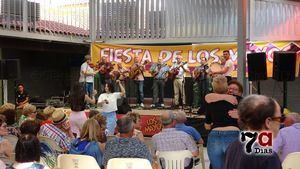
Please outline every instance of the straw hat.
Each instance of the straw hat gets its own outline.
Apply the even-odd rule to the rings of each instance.
[[[58,124],[62,123],[67,119],[66,115],[63,110],[64,109],[56,109],[52,114],[52,118],[53,124]]]

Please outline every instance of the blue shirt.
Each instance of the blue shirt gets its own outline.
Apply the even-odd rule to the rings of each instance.
[[[187,126],[183,123],[178,123],[175,128],[178,130],[182,131],[188,134],[193,137],[193,139],[197,142],[201,139],[201,135],[200,134],[194,127],[188,126]]]
[[[153,78],[156,79],[164,79],[166,78],[166,74],[169,70],[169,67],[165,64],[160,64],[156,63],[154,64],[150,67],[150,71],[159,71],[158,74]],[[159,67],[160,65],[160,69]]]

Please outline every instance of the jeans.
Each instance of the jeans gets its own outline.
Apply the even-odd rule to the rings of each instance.
[[[164,79],[158,80],[160,79],[154,79],[153,82],[153,105],[154,103],[157,107],[157,104],[162,104],[164,103],[163,98],[164,100],[164,91],[165,81]],[[159,96],[159,101],[158,99]]]
[[[136,89],[137,99],[137,104],[140,104],[144,102],[144,94],[143,89],[144,85],[144,81],[134,81]]]
[[[85,91],[87,95],[91,97],[93,93],[93,83],[91,82],[85,82],[85,86],[83,87],[85,87]]]
[[[224,162],[225,158],[225,153],[227,149],[228,146],[233,142],[239,139],[239,131],[217,131],[213,130],[209,133],[208,137],[207,150],[209,158],[210,161],[213,169],[223,169]]]
[[[103,112],[102,114],[105,118],[106,116],[106,123],[107,121],[106,127],[108,131],[108,135],[114,135],[114,131],[115,131],[117,116],[116,118],[116,112]]]

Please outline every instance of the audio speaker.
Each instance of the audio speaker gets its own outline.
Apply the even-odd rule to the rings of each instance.
[[[267,78],[266,58],[266,54],[261,52],[262,53],[251,53],[247,54],[248,71],[248,75],[249,81],[266,80]]]
[[[296,52],[285,52],[281,51],[279,52],[274,52],[273,59],[273,79],[277,80],[278,81],[294,81],[295,79],[296,60]]]
[[[20,77],[20,63],[19,59],[4,59],[0,61],[1,62],[0,67],[0,79],[19,79]]]

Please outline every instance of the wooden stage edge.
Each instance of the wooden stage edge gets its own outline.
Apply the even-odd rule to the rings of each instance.
[[[162,112],[172,111],[176,111],[181,109],[166,109],[168,108],[162,109],[154,109],[156,108],[150,109],[144,109],[136,108],[132,108],[132,112],[135,112],[140,114],[141,115],[149,115],[160,116]],[[190,113],[190,111],[188,110],[183,110],[186,112],[187,116],[187,117],[204,118],[206,117],[203,115],[199,115],[195,113],[197,111],[191,111],[194,113]]]

